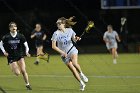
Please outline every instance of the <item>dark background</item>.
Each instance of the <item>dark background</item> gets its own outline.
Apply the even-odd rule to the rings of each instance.
[[[99,0],[0,0],[0,37],[9,32],[8,25],[11,21],[15,21],[18,25],[18,27],[19,31],[25,35],[29,44],[29,46],[34,48],[34,41],[30,39],[30,35],[33,29],[34,29],[34,25],[37,21],[38,22],[42,23],[43,27],[43,29],[45,29],[48,36],[48,38],[46,42],[47,47],[51,47],[51,43],[50,39],[53,32],[57,29],[55,23],[59,17],[63,17],[70,18],[68,17],[73,16],[77,17],[73,20],[78,22],[77,23],[73,28],[77,34],[78,35],[80,35],[86,26],[89,20],[93,20],[95,23],[96,29],[94,28],[90,30],[92,31],[88,34],[86,34],[78,44],[78,45],[83,46],[87,46],[94,45],[92,46],[100,45],[104,45],[104,43],[102,39],[103,34],[106,30],[106,26],[109,24],[112,24],[115,30],[120,34],[120,28],[121,26],[120,21],[121,17],[125,16],[127,19],[127,26],[128,34],[127,32],[128,38],[128,44],[136,44],[140,42],[140,23],[139,25],[140,19],[140,9],[105,9],[107,10],[101,9],[101,1]]]

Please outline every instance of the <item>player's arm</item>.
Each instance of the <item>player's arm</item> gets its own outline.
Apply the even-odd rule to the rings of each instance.
[[[26,54],[29,58],[30,56],[29,51],[29,47],[27,41],[25,42],[24,43]]]
[[[73,36],[72,39],[74,42],[80,41],[82,39],[78,36]]]
[[[109,43],[109,41],[105,38],[103,38],[103,39],[105,43]]]
[[[77,37],[76,34],[73,30],[73,29],[70,28],[72,32],[72,40],[75,42],[82,40],[81,39],[78,35]]]
[[[115,35],[118,42],[120,42],[121,41],[117,32],[116,31],[116,35]]]
[[[3,41],[1,41],[0,44],[0,48],[5,56],[8,56],[8,54],[5,50],[3,46]]]
[[[117,34],[116,38],[119,43],[121,41],[118,35]]]
[[[33,39],[36,35],[35,31],[34,30],[31,34],[31,39]]]
[[[103,37],[103,39],[105,43],[109,43],[108,39],[106,37],[106,32]]]
[[[52,41],[52,48],[62,55],[62,56],[66,57],[67,55],[67,54],[56,46],[56,41]]]
[[[23,34],[20,34],[21,39],[21,43],[24,44],[25,48],[25,52],[28,57],[30,57],[29,51],[29,47],[25,37]]]
[[[35,37],[35,34],[33,34],[32,36],[31,34],[31,39]]]
[[[48,35],[44,34],[43,39],[44,40],[48,37],[46,36]]]

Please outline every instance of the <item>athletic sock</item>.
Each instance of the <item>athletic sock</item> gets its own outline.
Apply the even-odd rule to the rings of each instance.
[[[26,86],[31,84],[27,83]]]
[[[80,82],[81,85],[85,85],[85,84],[81,79]]]
[[[80,74],[82,77],[84,75],[82,71],[81,70]]]
[[[117,64],[117,63],[116,59],[113,59],[113,63],[116,64]]]
[[[39,58],[37,57],[36,56],[36,61],[40,62],[39,61]]]

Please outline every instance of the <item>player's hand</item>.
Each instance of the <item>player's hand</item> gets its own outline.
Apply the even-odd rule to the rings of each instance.
[[[4,52],[4,55],[7,57],[9,54],[6,52]]]
[[[35,38],[36,34],[36,33],[34,33],[33,35]]]
[[[81,38],[77,36],[75,37],[76,41],[80,41],[81,39]]]
[[[121,42],[121,40],[118,40],[118,42]]]
[[[31,38],[34,38],[36,35],[36,33],[35,33],[31,35]]]
[[[32,56],[28,53],[26,53],[27,58],[28,57],[30,57]]]
[[[66,58],[67,57],[67,53],[63,52],[62,54],[61,52],[61,56]]]

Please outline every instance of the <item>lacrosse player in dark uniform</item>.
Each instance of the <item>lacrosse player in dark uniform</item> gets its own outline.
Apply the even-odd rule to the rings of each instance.
[[[39,59],[42,59],[47,61],[48,63],[49,59],[49,56],[46,52],[46,55],[43,51],[43,44],[45,39],[46,41],[46,37],[47,37],[44,31],[43,31],[40,23],[37,23],[35,26],[35,28],[31,34],[31,39],[35,38],[35,44],[37,51],[37,55],[36,60],[34,64],[38,65],[39,63]]]
[[[8,59],[8,63],[10,67],[14,74],[18,76],[21,72],[22,73],[24,80],[26,84],[26,88],[29,90],[33,90],[32,89],[29,83],[27,71],[26,73],[26,67],[24,59],[25,52],[24,52],[26,49],[26,55],[29,56],[31,55],[28,53],[29,51],[28,43],[27,42],[24,36],[24,35],[21,34],[17,32],[17,24],[15,22],[11,22],[9,25],[9,27],[10,33],[7,34],[3,36],[3,37],[0,43],[0,47],[2,51],[7,58]],[[25,46],[25,50],[23,49],[24,47],[22,46]]]

